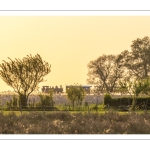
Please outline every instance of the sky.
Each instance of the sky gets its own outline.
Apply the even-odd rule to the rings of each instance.
[[[120,53],[124,50],[130,50],[130,46],[132,43],[132,41],[145,36],[150,36],[150,16],[0,16],[0,64],[3,60],[8,61],[8,57],[14,60],[16,58],[23,59],[21,58],[25,57],[30,54],[33,56],[37,54],[41,56],[43,60],[51,64],[51,72],[44,78],[46,81],[39,84],[40,88],[43,86],[58,86],[62,85],[64,89],[66,85],[71,85],[75,83],[84,85],[88,85],[86,81],[88,71],[87,64],[91,61],[96,59],[100,56],[104,54],[113,54],[115,55]],[[0,81],[0,92],[9,90],[13,91],[13,89],[7,85],[1,78]]]

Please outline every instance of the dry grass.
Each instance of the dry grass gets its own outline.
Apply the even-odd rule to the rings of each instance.
[[[140,114],[134,113],[130,113],[122,115],[112,111],[111,111],[104,114],[92,113],[84,113],[86,114],[78,113],[71,114],[68,112],[64,112],[46,113],[45,115],[40,113],[32,113],[28,114],[16,115],[15,113],[11,113],[7,115],[0,113],[0,133],[3,134],[150,134],[150,114],[148,113]]]

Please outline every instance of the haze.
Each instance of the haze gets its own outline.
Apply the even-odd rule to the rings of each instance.
[[[45,78],[46,82],[40,83],[40,88],[44,85],[51,86],[58,86],[62,85],[64,89],[66,85],[71,85],[75,83],[78,83],[83,85],[87,85],[86,81],[88,72],[87,65],[90,61],[95,59],[103,54],[118,54],[125,49],[130,50],[130,46],[133,40],[146,36],[150,36],[150,17],[148,16],[108,16],[60,16],[62,17],[56,16],[32,16],[6,16],[2,17],[1,15],[0,20],[0,63],[2,63],[2,60],[9,61],[8,58],[9,57],[13,59],[17,58],[21,59],[27,55],[32,54],[30,55],[40,54],[43,59],[51,64],[51,71]],[[5,83],[1,78],[0,81],[0,91],[6,91],[10,90],[13,91],[13,89],[7,85]]]

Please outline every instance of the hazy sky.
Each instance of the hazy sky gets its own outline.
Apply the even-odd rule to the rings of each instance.
[[[7,57],[9,57],[13,59],[17,58],[21,59],[27,55],[31,54],[33,55],[40,54],[43,59],[51,64],[51,71],[45,78],[46,82],[41,83],[40,86],[44,85],[53,86],[61,86],[70,85],[76,83],[86,85],[87,74],[88,72],[87,65],[90,61],[95,59],[103,54],[118,54],[122,51],[126,49],[130,50],[130,46],[133,40],[146,36],[150,36],[150,16],[133,16],[135,17],[129,16],[128,17],[122,16],[82,16],[53,16],[38,16],[26,16],[17,16],[3,16],[5,17],[0,16],[0,63],[2,63],[2,60],[9,61]],[[0,80],[0,91],[12,90],[1,78]]]

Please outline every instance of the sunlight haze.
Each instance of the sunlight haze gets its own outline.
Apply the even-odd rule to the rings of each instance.
[[[62,85],[64,89],[66,85],[70,85],[76,83],[87,85],[86,81],[88,72],[87,65],[90,61],[95,59],[103,54],[118,54],[124,50],[130,50],[130,46],[133,40],[146,36],[150,36],[150,16],[133,16],[135,17],[129,16],[128,17],[122,16],[66,16],[44,16],[26,16],[3,16],[5,17],[0,16],[0,63],[2,63],[2,60],[9,61],[8,56],[12,59],[19,58],[21,59],[29,54],[34,55],[39,54],[42,58],[44,60],[51,64],[51,71],[45,78],[46,82],[39,83],[41,88],[43,85],[52,86],[58,86]],[[14,90],[12,88],[5,84],[5,82],[0,78],[0,91]]]

